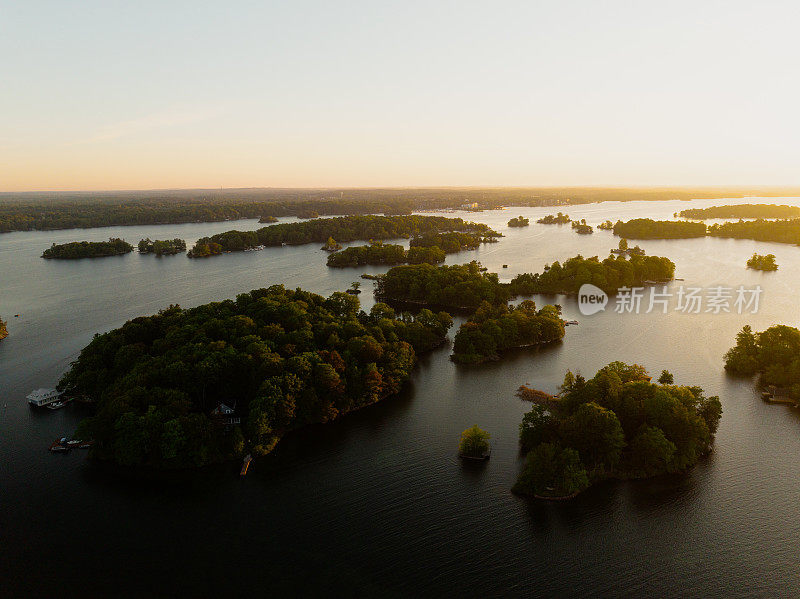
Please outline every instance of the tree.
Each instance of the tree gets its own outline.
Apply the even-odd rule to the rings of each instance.
[[[581,462],[578,452],[570,448],[562,448],[557,445],[549,443],[542,443],[528,453],[525,464],[513,488],[516,493],[554,497],[561,497],[575,494],[589,487],[589,480],[586,469]]]
[[[477,425],[474,425],[462,432],[459,447],[459,454],[464,456],[473,457],[482,457],[486,455],[489,449],[489,442],[490,434],[484,430],[480,429]]]
[[[667,370],[663,370],[658,380],[658,383],[664,385],[670,385],[674,384],[674,378],[672,374]]]
[[[628,249],[628,242],[626,238],[621,238],[618,245],[619,249],[624,251]]]
[[[643,426],[637,436],[632,440],[630,448],[631,452],[631,468],[634,475],[642,477],[652,476],[670,471],[673,457],[677,450],[675,444],[668,440],[660,428]]]
[[[589,466],[607,467],[613,469],[620,459],[622,449],[625,445],[625,436],[618,418],[614,412],[592,402],[580,406],[569,420],[564,423],[564,439],[569,446],[577,449],[583,462]]]
[[[575,384],[575,377],[571,371],[572,370],[567,370],[565,375],[564,380],[560,388],[561,392],[566,392],[571,391]]]

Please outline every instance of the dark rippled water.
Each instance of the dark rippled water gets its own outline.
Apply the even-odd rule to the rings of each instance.
[[[174,303],[191,306],[279,282],[325,294],[346,288],[362,272],[382,272],[377,268],[336,270],[325,267],[325,255],[314,245],[278,248],[201,260],[131,255],[106,259],[57,262],[38,258],[49,243],[120,236],[135,244],[141,237],[194,239],[230,228],[255,229],[255,222],[16,233],[0,235],[0,315],[8,319],[11,336],[0,344],[0,596],[189,596],[338,594],[345,591],[364,596],[613,596],[791,597],[800,595],[800,419],[790,408],[762,404],[749,382],[725,376],[721,358],[743,323],[761,329],[775,323],[799,325],[800,249],[791,246],[719,239],[640,242],[649,254],[670,256],[686,285],[760,285],[765,289],[758,315],[660,314],[579,316],[574,298],[534,298],[563,304],[565,315],[580,320],[559,345],[507,355],[502,362],[467,368],[451,364],[446,347],[424,357],[403,394],[332,424],[308,428],[282,440],[274,454],[256,462],[247,478],[240,481],[236,463],[204,471],[135,478],[88,462],[80,451],[52,456],[46,448],[53,439],[73,431],[81,416],[79,410],[31,411],[24,398],[33,387],[51,386],[92,336]],[[523,462],[517,447],[517,426],[526,407],[513,393],[523,382],[553,392],[568,368],[589,375],[611,360],[639,361],[655,374],[669,368],[679,383],[698,384],[721,398],[725,410],[713,455],[686,475],[597,486],[569,503],[540,503],[513,496],[509,490]],[[520,213],[534,220],[552,209],[513,209],[505,211],[457,215],[491,224],[507,236],[498,243],[448,258],[450,263],[478,259],[504,279],[578,253],[603,256],[618,240],[606,231],[579,237],[567,227],[533,225],[509,230],[505,221]],[[720,204],[716,201],[595,204],[567,210],[594,225],[607,218],[668,217],[681,208]],[[486,465],[461,464],[454,454],[459,432],[475,422],[493,434],[493,457]],[[755,251],[775,253],[781,270],[767,274],[745,270],[744,262]],[[367,281],[361,301],[368,310],[372,302]],[[769,202],[798,204],[796,198]]]

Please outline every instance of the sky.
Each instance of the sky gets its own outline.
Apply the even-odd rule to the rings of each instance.
[[[592,185],[800,185],[800,3],[793,1],[549,1],[503,2],[329,1],[243,2],[0,0],[0,191],[244,187],[505,186]]]

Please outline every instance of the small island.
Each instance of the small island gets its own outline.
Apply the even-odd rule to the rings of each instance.
[[[554,396],[521,386],[518,396],[534,402],[534,408],[524,416],[520,426],[520,445],[527,453],[525,464],[513,488],[515,493],[543,499],[569,499],[594,484],[609,479],[647,478],[669,473],[685,472],[711,451],[722,412],[721,402],[717,396],[706,397],[700,387],[652,383],[644,367],[613,361],[589,380],[568,371],[558,395]]]
[[[111,238],[106,242],[91,242],[87,241],[73,242],[58,245],[53,242],[52,246],[43,252],[42,258],[49,259],[69,259],[96,258],[123,255],[132,252],[134,248],[122,239],[116,238]]]
[[[580,222],[576,221],[572,221],[572,228],[576,233],[581,234],[591,234],[594,232],[593,227],[587,224],[585,219],[582,219]]]
[[[0,320],[0,340],[1,340],[5,339],[8,335],[7,324],[1,317]]]
[[[614,224],[611,220],[607,220],[597,225],[597,229],[602,230],[613,230]]]
[[[297,214],[297,218],[302,219],[316,219],[320,217],[320,213],[315,210],[307,209],[305,210],[300,210]]]
[[[625,222],[619,221],[614,225],[613,230],[614,235],[630,239],[682,239],[706,236],[706,225],[698,222],[672,221],[657,221],[647,218],[640,218]]]
[[[508,227],[524,227],[529,226],[529,219],[523,217],[523,216],[519,216],[511,219],[507,222]]]
[[[426,306],[456,311],[472,312],[484,302],[494,305],[506,305],[510,296],[508,286],[500,283],[497,274],[482,272],[480,263],[473,261],[467,264],[434,266],[429,264],[407,265],[394,267],[376,281],[375,295],[378,299],[403,306]]]
[[[487,302],[482,304],[459,329],[455,337],[451,359],[455,362],[463,364],[477,364],[487,361],[500,359],[500,353],[509,349],[535,346],[560,340],[564,337],[565,329],[560,306],[547,305],[537,311],[535,302],[526,299],[517,306],[509,306],[505,305],[493,306]]]
[[[641,247],[637,245],[630,249],[627,239],[623,238],[619,241],[618,248],[610,250],[612,254],[627,255],[631,256],[634,255],[645,256],[645,251]]]
[[[461,458],[475,460],[487,460],[490,456],[490,447],[489,440],[491,436],[488,432],[480,428],[476,425],[474,425],[462,432],[459,444],[459,455]]]
[[[751,269],[765,271],[774,271],[778,270],[778,266],[776,262],[776,258],[774,254],[760,255],[755,252],[747,262],[747,267]]]
[[[323,250],[329,252],[333,252],[341,250],[342,246],[332,237],[329,237],[325,244],[320,248]]]
[[[210,303],[186,310],[174,305],[152,316],[135,318],[117,329],[94,337],[59,382],[58,389],[72,396],[82,395],[95,402],[96,414],[80,423],[75,438],[95,439],[90,456],[122,465],[161,468],[197,467],[226,460],[268,454],[285,433],[313,423],[324,423],[398,393],[407,381],[419,355],[441,345],[453,321],[449,314],[425,310],[399,318],[388,305],[377,303],[368,314],[362,312],[357,298],[339,291],[326,298],[300,289],[290,290],[278,285],[237,295],[236,299]]]
[[[793,404],[800,403],[800,332],[797,328],[784,325],[775,325],[757,334],[747,324],[736,336],[736,345],[727,352],[724,357],[726,370],[732,373],[745,376],[758,375],[758,383],[760,387],[767,389],[763,397],[767,400]]]
[[[274,216],[270,215],[265,215],[260,217],[258,222],[264,224],[278,223],[278,218]]]
[[[412,247],[407,250],[400,245],[386,244],[379,241],[374,241],[368,245],[352,246],[341,251],[333,252],[328,256],[327,265],[331,267],[352,267],[364,265],[376,265],[419,264],[423,263],[434,264],[444,262],[446,256],[444,251],[435,246],[429,247]]]
[[[567,224],[572,221],[569,216],[559,212],[555,215],[551,214],[537,220],[537,223],[549,225],[554,224],[560,225]]]
[[[140,254],[147,254],[152,253],[157,256],[172,255],[178,254],[186,251],[186,244],[183,239],[163,240],[157,240],[153,241],[148,238],[144,238],[138,244],[138,250]]]
[[[677,216],[694,220],[719,219],[729,219],[733,218],[740,219],[784,219],[800,217],[800,207],[796,206],[768,204],[737,204],[739,205],[718,206],[703,208],[688,209],[679,212]]]

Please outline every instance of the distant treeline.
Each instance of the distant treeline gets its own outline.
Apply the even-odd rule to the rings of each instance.
[[[186,251],[186,244],[183,239],[163,240],[157,240],[153,241],[148,238],[140,240],[138,247],[138,251],[142,254],[154,253],[158,256],[167,255],[174,255]]]
[[[800,207],[786,205],[764,204],[742,204],[738,205],[717,206],[699,209],[690,209],[679,212],[677,216],[696,220],[737,218],[762,218],[783,219],[800,217]]]
[[[606,201],[663,200],[743,197],[747,196],[784,197],[800,194],[800,190],[792,188],[524,188],[382,188],[376,189],[283,189],[175,190],[99,192],[50,192],[0,193],[0,232],[131,225],[212,222],[250,218],[286,216],[371,214],[409,214],[412,210],[455,209],[476,202],[481,210],[507,206],[548,206],[581,204]]]
[[[342,242],[406,238],[414,236],[445,244],[452,239],[448,237],[441,239],[425,235],[440,232],[466,232],[478,239],[478,245],[483,239],[500,236],[486,225],[467,222],[459,218],[448,218],[440,216],[423,216],[419,215],[389,216],[362,215],[322,219],[315,219],[302,222],[276,224],[253,231],[229,231],[200,239],[190,253],[194,257],[229,251],[240,251],[258,246],[296,245],[314,242],[327,242],[329,238]]]
[[[739,221],[712,225],[708,227],[708,236],[732,238],[781,243],[800,244],[800,219],[782,220],[765,220],[760,219],[752,221]]]
[[[121,239],[117,238],[111,238],[106,242],[90,242],[86,241],[74,242],[63,244],[57,244],[53,243],[52,246],[43,252],[42,257],[48,259],[71,259],[104,257],[125,254],[133,251],[133,246]]]

